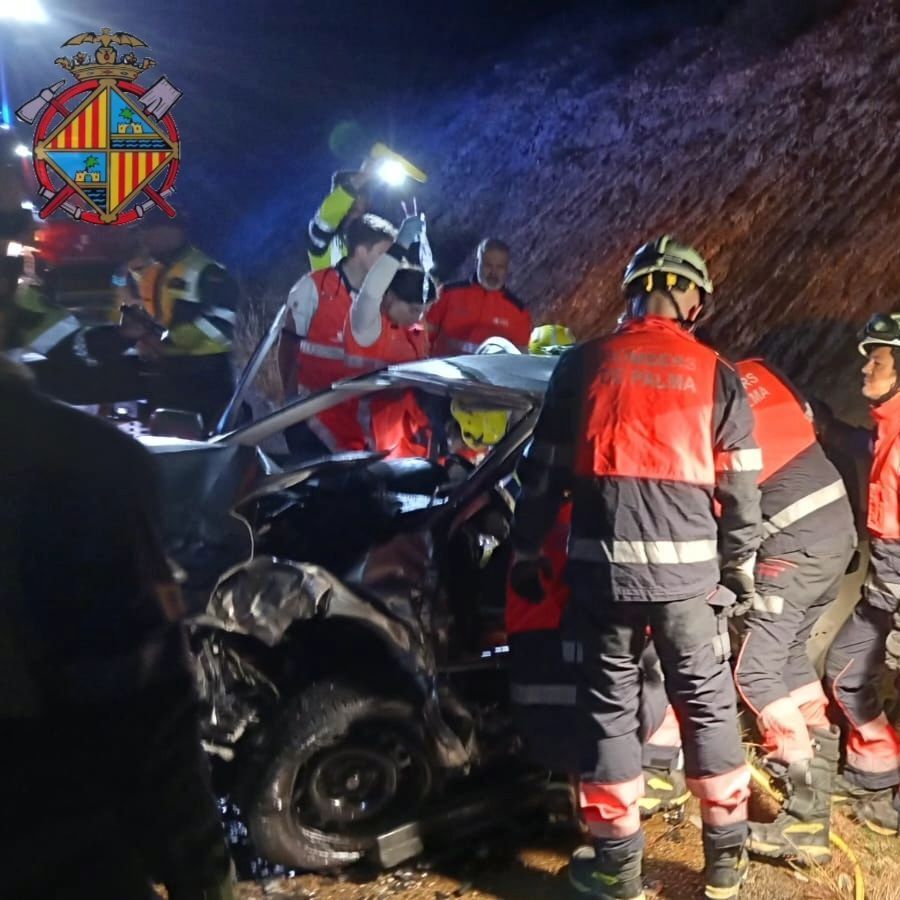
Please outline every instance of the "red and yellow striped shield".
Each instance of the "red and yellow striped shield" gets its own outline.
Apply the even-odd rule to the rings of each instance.
[[[159,176],[179,149],[152,118],[144,112],[136,97],[120,89],[114,81],[104,79],[36,149],[37,153],[106,220],[113,219]]]

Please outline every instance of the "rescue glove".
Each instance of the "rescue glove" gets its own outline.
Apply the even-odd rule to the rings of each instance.
[[[888,669],[896,672],[900,672],[900,613],[895,613],[893,617],[893,627],[886,638],[885,651],[885,664]]]
[[[550,560],[542,556],[534,557],[519,557],[514,560],[510,570],[510,584],[514,591],[527,601],[533,604],[538,604],[543,600],[545,591],[543,581],[552,577],[553,572]]]
[[[399,229],[395,243],[401,246],[403,249],[408,250],[412,244],[420,241],[424,223],[420,216],[416,215],[405,218]]]
[[[735,603],[723,610],[723,614],[729,617],[741,616],[747,613],[752,607],[757,594],[755,587],[754,571],[756,559],[755,554],[742,561],[730,561],[721,566],[719,583],[735,594]]]

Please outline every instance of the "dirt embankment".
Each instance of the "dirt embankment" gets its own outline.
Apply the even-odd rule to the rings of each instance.
[[[481,233],[499,232],[512,241],[516,257],[515,285],[541,316],[560,317],[586,337],[611,327],[619,310],[618,282],[629,254],[645,238],[668,230],[697,245],[708,256],[717,289],[713,334],[731,353],[762,351],[800,381],[833,401],[841,413],[860,412],[853,335],[872,311],[900,307],[900,164],[900,7],[892,0],[777,5],[759,0],[747,2],[721,27],[685,31],[627,74],[604,80],[599,70],[605,50],[629,38],[600,17],[577,35],[554,35],[442,106],[422,135],[439,130],[442,155],[438,166],[431,137],[410,150],[436,169],[429,203],[438,244],[472,244]],[[782,9],[805,6],[810,17],[824,7],[841,9],[813,25]]]

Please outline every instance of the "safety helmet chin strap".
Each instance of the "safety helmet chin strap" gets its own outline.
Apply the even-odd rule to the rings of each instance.
[[[890,390],[880,397],[870,401],[870,406],[877,407],[882,405],[890,400],[900,392],[900,347],[891,345],[891,353],[894,364],[894,382],[893,386]]]

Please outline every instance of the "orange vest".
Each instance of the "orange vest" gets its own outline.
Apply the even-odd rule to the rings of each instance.
[[[398,397],[381,395],[372,399],[369,404],[371,419],[372,442],[376,451],[388,451],[387,459],[398,459],[416,457],[428,457],[430,448],[432,429],[430,421],[416,400],[413,391],[406,390]]]
[[[344,329],[352,301],[349,286],[339,268],[325,268],[309,274],[318,291],[318,304],[309,326],[307,335],[300,340],[297,353],[297,371],[298,389],[313,393],[327,388],[333,383],[356,373],[349,371],[345,361],[344,340]]]
[[[754,414],[754,437],[763,454],[763,470],[759,473],[758,481],[761,485],[799,454],[814,444],[816,440],[813,424],[807,417],[798,397],[761,359],[751,359],[738,362],[735,367],[740,376]]]
[[[423,359],[428,356],[428,344],[426,332],[420,324],[404,329],[393,324],[382,311],[381,332],[377,340],[370,346],[363,347],[354,338],[349,321],[344,326],[344,339],[345,363],[353,374],[362,374],[395,364]]]
[[[900,540],[900,393],[871,411],[877,427],[877,433],[868,489],[868,504],[867,527],[871,537],[879,539]]]
[[[433,343],[431,355],[437,357],[473,353],[485,339],[496,336],[505,337],[518,347],[527,347],[532,329],[532,320],[529,313],[513,295],[504,289],[490,291],[474,280],[445,285],[440,297],[431,307],[426,316],[427,327]]]
[[[717,355],[682,329],[677,323],[657,316],[634,321],[602,341],[597,371],[590,380],[586,427],[576,458],[576,474],[585,477],[619,477],[660,480],[706,486],[715,485],[714,437],[712,431]],[[652,349],[648,349],[648,335],[653,335]]]

